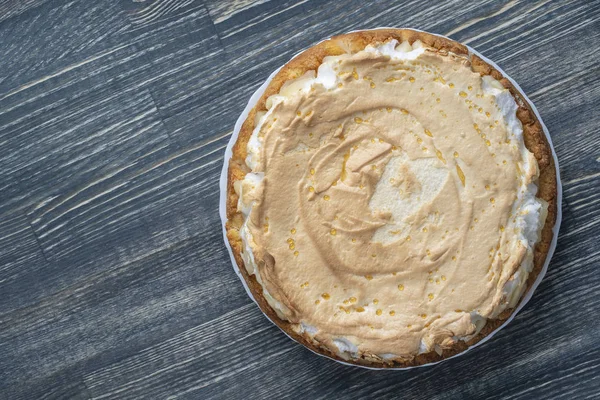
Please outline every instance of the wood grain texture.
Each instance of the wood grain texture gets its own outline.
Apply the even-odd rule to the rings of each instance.
[[[600,292],[600,193],[600,116],[597,111],[600,100],[600,1],[421,1],[137,0],[101,1],[67,0],[0,1],[0,399],[242,398],[247,399],[282,398],[547,399],[597,398],[600,394]],[[371,371],[343,366],[313,354],[292,342],[266,320],[248,297],[233,270],[223,243],[218,212],[218,182],[224,150],[235,121],[251,94],[272,71],[302,49],[326,37],[346,31],[379,26],[408,26],[448,35],[479,50],[508,72],[534,101],[550,131],[559,158],[564,188],[563,222],[557,249],[546,277],[525,309],[488,343],[441,365],[402,372]]]

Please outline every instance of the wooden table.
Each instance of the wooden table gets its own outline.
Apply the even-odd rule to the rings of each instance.
[[[0,0],[0,399],[262,398],[410,398],[421,399],[508,398],[581,398],[600,396],[600,66],[600,1],[411,1],[95,0]],[[511,324],[484,345],[460,357],[435,366],[408,371],[372,371],[344,366],[315,355],[292,341],[266,320],[248,296],[234,273],[224,245],[218,213],[219,177],[225,147],[237,118],[251,94],[269,74],[299,50],[335,33],[377,26],[409,26],[447,35],[474,47],[503,67],[535,102],[551,134],[559,158],[564,188],[563,222],[557,250],[545,278],[530,302]]]

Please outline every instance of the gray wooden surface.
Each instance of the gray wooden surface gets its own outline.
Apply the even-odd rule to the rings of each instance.
[[[106,0],[0,0],[0,399],[126,399],[399,398],[430,399],[496,398],[599,398],[600,388],[600,1],[448,1]],[[371,371],[343,366],[315,355],[293,342],[267,321],[248,297],[234,273],[223,243],[218,211],[218,181],[224,151],[236,119],[251,94],[270,73],[299,50],[335,33],[378,26],[408,26],[445,34],[476,48],[504,68],[534,101],[550,131],[560,162],[564,188],[563,223],[557,250],[545,279],[528,305],[509,326],[488,343],[459,358],[435,366],[408,371]]]

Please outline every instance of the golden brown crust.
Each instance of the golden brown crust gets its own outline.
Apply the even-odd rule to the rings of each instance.
[[[513,313],[514,309],[504,311],[497,319],[489,320],[484,328],[469,342],[458,341],[452,348],[444,350],[441,356],[434,352],[417,355],[414,359],[406,362],[378,363],[365,359],[346,361],[326,348],[316,345],[304,336],[295,332],[291,323],[280,319],[266,301],[262,293],[262,288],[254,276],[248,274],[241,257],[242,244],[239,232],[244,219],[237,210],[238,197],[233,188],[233,183],[244,178],[249,171],[245,163],[247,152],[246,147],[253,130],[256,112],[266,110],[265,102],[268,97],[279,92],[284,82],[298,77],[310,70],[316,70],[326,56],[357,52],[365,48],[368,44],[382,43],[395,38],[400,42],[407,40],[412,44],[416,39],[443,54],[449,52],[464,55],[469,54],[467,47],[457,42],[427,33],[404,29],[382,29],[356,32],[333,37],[306,50],[287,63],[274,77],[242,125],[238,138],[233,148],[233,154],[229,164],[227,190],[227,236],[240,271],[261,309],[270,319],[295,340],[312,350],[337,360],[362,365],[378,367],[409,367],[439,361],[460,353],[481,340],[501,325]],[[516,115],[523,125],[525,146],[536,156],[540,171],[538,197],[548,202],[548,214],[539,243],[535,246],[534,267],[529,276],[525,293],[529,291],[542,269],[550,247],[557,216],[557,190],[556,171],[552,151],[541,125],[530,105],[512,83],[493,67],[475,55],[470,55],[473,70],[483,75],[490,75],[501,82],[511,92],[519,107]]]

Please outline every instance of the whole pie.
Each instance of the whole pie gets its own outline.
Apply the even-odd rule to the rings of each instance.
[[[242,125],[229,163],[227,191],[227,236],[244,279],[262,310],[289,335],[314,351],[339,360],[377,367],[405,367],[437,361],[463,351],[489,334],[509,317],[542,270],[552,239],[556,219],[557,183],[552,151],[538,119],[519,91],[502,74],[456,41],[413,30],[384,29],[349,33],[326,40],[301,53],[279,70]]]

